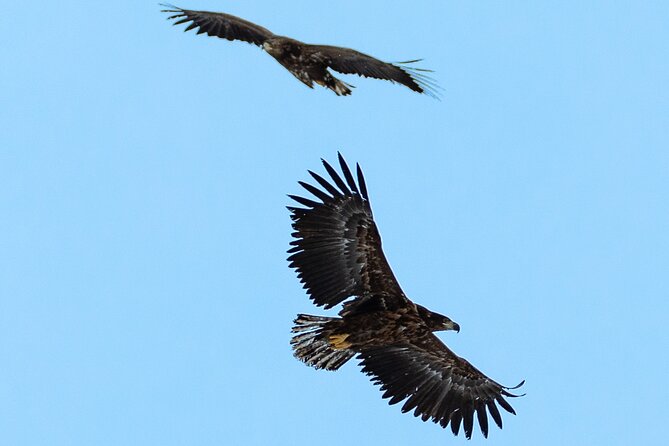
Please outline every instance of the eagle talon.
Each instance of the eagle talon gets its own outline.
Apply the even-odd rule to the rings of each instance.
[[[348,349],[353,345],[349,342],[346,342],[346,340],[349,336],[349,334],[340,334],[338,335],[329,335],[328,339],[331,345],[336,349]]]

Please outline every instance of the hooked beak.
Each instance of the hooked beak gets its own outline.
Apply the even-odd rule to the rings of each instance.
[[[460,327],[458,323],[451,321],[449,321],[444,324],[444,329],[447,330],[451,330],[455,331],[459,333],[460,329]]]

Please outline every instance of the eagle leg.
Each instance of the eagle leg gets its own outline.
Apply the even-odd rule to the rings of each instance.
[[[349,334],[336,334],[334,335],[329,335],[328,339],[330,343],[334,348],[340,350],[349,348],[353,345],[345,340],[349,337]]]

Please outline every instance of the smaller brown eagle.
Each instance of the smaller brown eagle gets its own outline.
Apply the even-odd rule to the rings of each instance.
[[[324,45],[311,45],[286,37],[274,34],[266,28],[230,14],[202,11],[187,10],[168,4],[160,4],[168,8],[162,12],[175,13],[167,18],[176,20],[174,25],[191,22],[184,31],[198,28],[197,34],[204,33],[229,40],[240,40],[259,46],[274,58],[300,81],[312,89],[314,82],[333,91],[338,95],[350,95],[352,86],[334,77],[327,68],[345,74],[356,74],[360,76],[386,80],[404,85],[414,91],[437,97],[436,91],[438,87],[433,80],[423,73],[431,71],[408,66],[420,60],[392,63],[387,63],[365,54],[348,48]]]
[[[316,369],[336,370],[356,355],[365,374],[370,375],[373,383],[379,385],[391,405],[403,401],[402,412],[410,411],[424,421],[429,419],[445,428],[449,425],[456,436],[462,424],[466,438],[471,438],[475,417],[485,438],[488,434],[488,413],[501,429],[502,421],[498,406],[511,413],[516,414],[506,398],[520,396],[508,392],[524,384],[511,388],[502,386],[450,350],[433,332],[445,330],[459,331],[459,325],[446,316],[431,311],[409,300],[400,287],[383,253],[380,236],[373,218],[364,177],[358,164],[356,169],[357,183],[340,153],[339,160],[343,178],[328,162],[321,160],[332,182],[313,172],[308,172],[322,188],[303,182],[298,183],[316,197],[317,201],[294,195],[289,196],[304,207],[290,207],[294,238],[288,259],[315,305],[330,308],[344,302],[338,317],[326,317],[301,314],[296,317],[291,343],[296,357]]]

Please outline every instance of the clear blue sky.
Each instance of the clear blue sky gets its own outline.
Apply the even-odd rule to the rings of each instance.
[[[312,306],[284,258],[291,233],[286,194],[299,192],[308,168],[321,171],[319,158],[335,159],[337,150],[363,167],[387,256],[407,294],[417,301],[458,321],[462,332],[439,335],[450,346],[496,380],[511,386],[526,378],[526,397],[512,401],[519,415],[506,417],[504,430],[492,429],[488,441],[476,430],[471,444],[520,445],[661,444],[669,414],[667,319],[669,315],[669,4],[665,2],[500,2],[442,1],[402,2],[342,0],[334,3],[247,1],[173,1],[181,7],[230,12],[306,42],[346,45],[389,61],[421,58],[445,91],[440,102],[388,83],[346,76],[357,88],[345,99],[323,89],[308,90],[259,48],[183,32],[166,21],[156,1],[63,2],[4,2],[0,19],[0,444],[6,445],[216,445],[465,444],[466,440],[390,407],[353,362],[335,374],[312,369],[293,359],[289,344],[291,321],[297,312],[325,313]]]

